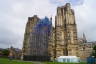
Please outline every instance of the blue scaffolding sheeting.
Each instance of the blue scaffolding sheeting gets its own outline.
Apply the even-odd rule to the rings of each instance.
[[[32,28],[32,31],[30,37],[30,54],[31,54],[33,58],[38,59],[39,57],[39,60],[49,60],[48,48],[48,44],[50,40],[51,33],[52,25],[52,21],[50,20],[46,17],[45,18],[38,21],[36,25]],[[35,56],[35,57],[34,58],[34,56]]]
[[[46,34],[50,35],[50,33],[52,26],[52,21],[50,20],[46,17],[43,19],[39,20],[37,24],[36,25],[33,30],[35,34],[43,34],[48,33]]]

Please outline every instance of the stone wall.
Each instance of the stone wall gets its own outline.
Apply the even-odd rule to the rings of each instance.
[[[55,31],[56,35],[55,39],[56,41],[56,57],[63,56],[77,56],[78,54],[78,50],[77,52],[78,48],[77,33],[77,29],[75,19],[73,8],[72,10],[71,7],[69,3],[68,3],[64,6],[58,7],[57,9],[57,13],[55,21],[55,27],[56,33]]]

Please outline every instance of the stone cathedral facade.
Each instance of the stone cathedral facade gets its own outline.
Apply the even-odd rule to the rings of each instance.
[[[61,56],[77,56],[78,45],[77,38],[77,30],[75,20],[74,12],[71,8],[69,3],[68,2],[65,6],[59,7],[57,9],[57,13],[55,21],[55,25],[56,35],[55,39],[56,37],[56,57]]]
[[[30,35],[33,29],[32,29],[38,22],[39,18],[35,15],[33,17],[29,17],[28,20],[27,24],[26,25],[24,37],[23,46],[23,51],[24,55],[29,55],[30,53]]]
[[[26,23],[26,28],[24,37],[23,48],[23,58],[24,60],[28,60],[29,62],[29,60],[38,61],[46,61],[50,60],[50,56],[48,51],[49,47],[48,49],[50,38],[51,30],[52,26],[52,22],[50,18],[50,20],[46,17],[43,19],[38,18],[35,14],[33,17],[29,17],[28,20],[27,25]]]
[[[68,3],[64,6],[58,7],[57,9],[57,13],[55,19],[55,28],[53,28],[51,42],[52,42],[49,48],[51,49],[50,55],[51,53],[51,56],[52,54],[51,59],[54,59],[60,56],[78,56],[78,46],[77,33],[77,29],[76,25],[75,18],[74,10],[72,9],[71,8],[70,3]]]
[[[52,33],[48,36],[46,37],[50,37],[46,39],[48,39],[47,45],[48,44],[47,46],[48,48],[46,52],[47,52],[49,57],[50,57],[51,60],[53,60],[58,57],[61,56],[78,56],[78,46],[77,33],[77,29],[76,25],[75,18],[74,10],[72,9],[71,8],[70,3],[68,3],[65,5],[57,8],[57,13],[55,17],[55,27],[51,27],[50,32]],[[35,40],[30,40],[35,38],[33,37],[32,39],[31,32],[34,31],[33,28],[37,23],[38,25],[38,20],[41,20],[36,16],[32,17],[29,17],[28,19],[28,23],[27,23],[24,37],[23,50],[24,56],[28,55],[33,54],[35,53],[37,48],[34,47],[34,49],[35,48],[33,52],[29,49],[33,49],[32,47],[34,46],[30,46],[31,44],[29,43],[31,43]],[[33,44],[33,45],[36,44],[37,43],[38,45],[40,42],[38,43],[38,39],[36,43],[34,43]],[[41,37],[37,35],[36,37]],[[40,50],[42,51],[44,49]],[[40,52],[43,53],[44,53],[44,52]],[[39,49],[38,51],[40,51]],[[39,54],[38,52],[37,54]]]

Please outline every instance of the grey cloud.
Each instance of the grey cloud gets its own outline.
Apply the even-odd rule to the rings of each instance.
[[[85,0],[83,5],[79,5],[74,7],[75,12],[76,16],[77,25],[78,29],[78,36],[80,37],[83,33],[84,32],[85,33],[88,40],[89,41],[95,41],[96,39],[95,40],[96,34],[95,35],[96,30],[95,28],[96,26],[96,17],[95,19],[96,15],[95,17],[96,13],[95,10],[96,12],[96,7],[94,7],[96,1],[95,0],[91,1],[93,0],[89,1],[91,0]]]
[[[20,49],[22,46],[20,43],[21,43],[23,37],[20,35],[19,34],[16,34],[10,30],[8,30],[7,28],[0,29],[0,47],[2,47],[2,48],[7,48],[7,47],[11,46],[11,45],[15,47],[19,47]],[[20,45],[19,44],[20,44]],[[19,45],[19,46],[18,46]]]
[[[35,14],[38,14],[41,18],[45,16],[49,16],[50,17],[52,13],[53,15],[54,11],[54,10],[56,6],[54,4],[50,4],[49,0],[41,0],[43,1],[37,0],[27,0],[29,1],[25,0],[21,1],[22,0],[4,0],[2,1],[0,0],[0,10],[1,8],[0,13],[0,47],[6,48],[7,47],[11,46],[11,45],[15,47],[22,48],[23,40],[24,33],[25,29],[25,26],[27,21],[27,17],[32,16]]]
[[[24,33],[25,29],[25,26],[27,21],[27,17],[32,16],[35,14],[39,15],[40,19],[41,18],[45,16],[51,17],[52,16],[54,17],[56,13],[56,9],[58,5],[59,6],[64,5],[64,3],[61,4],[61,3],[57,1],[57,2],[52,1],[54,0],[2,0],[2,1],[0,0],[0,10],[1,8],[0,13],[0,47],[4,47],[4,48],[8,47],[12,44],[15,47],[22,48],[23,40]],[[93,0],[88,0],[84,1],[82,0],[78,0],[78,2],[74,2],[74,0],[72,0],[72,2],[74,5],[73,7],[75,11],[76,16],[76,20],[78,29],[78,33],[80,37],[84,31],[85,32],[87,37],[88,37],[88,40],[96,40],[95,37],[96,36],[95,33],[96,31],[94,27],[95,27],[96,23],[95,20],[96,22],[95,14],[96,16],[95,10],[96,12],[96,7],[94,6],[95,4],[95,0],[91,1]],[[71,0],[67,0],[65,1],[69,1]],[[53,22],[54,24],[54,19]],[[60,4],[57,4],[58,3]]]

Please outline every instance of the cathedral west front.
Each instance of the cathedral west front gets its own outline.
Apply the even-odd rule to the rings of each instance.
[[[45,60],[43,61],[53,60],[60,56],[78,56],[78,47],[77,32],[77,28],[75,18],[75,14],[73,9],[71,9],[71,7],[70,3],[66,3],[65,5],[57,8],[57,12],[55,18],[55,27],[52,26],[52,18],[48,19],[48,18],[43,19],[43,20],[39,18],[39,17],[35,15],[36,16],[30,17],[28,19],[28,23],[27,21],[26,28],[24,37],[23,48],[23,55],[25,60],[35,60],[40,61],[41,59],[41,61]],[[44,58],[46,59],[43,59]]]

